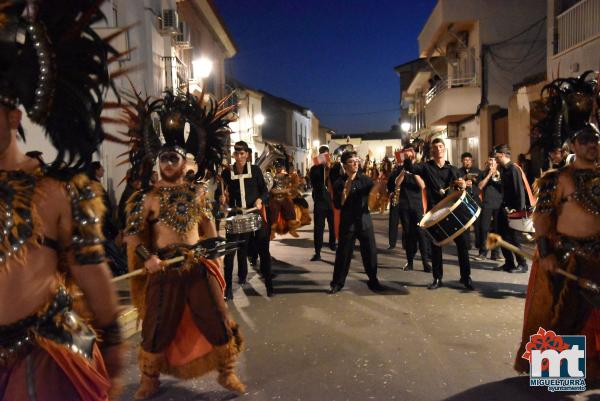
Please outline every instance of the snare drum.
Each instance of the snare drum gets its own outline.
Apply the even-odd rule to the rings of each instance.
[[[259,214],[255,213],[250,213],[233,216],[226,218],[226,222],[225,227],[227,234],[241,234],[253,232],[259,230],[262,226],[262,218]]]
[[[533,224],[532,213],[528,211],[517,211],[508,214],[508,223],[509,227],[517,231],[528,233],[535,233],[535,229]]]
[[[480,213],[481,209],[475,200],[465,191],[459,191],[449,195],[432,208],[420,221],[419,226],[425,230],[436,245],[441,246],[450,242],[467,230],[476,220]]]

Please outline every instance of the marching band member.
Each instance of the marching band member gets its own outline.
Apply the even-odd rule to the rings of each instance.
[[[221,204],[227,204],[231,207],[245,209],[255,207],[263,214],[263,219],[266,220],[263,209],[268,200],[268,192],[261,169],[247,161],[249,154],[249,148],[246,142],[240,140],[234,144],[234,157],[235,161],[229,170],[224,170],[221,175],[225,185],[228,198],[222,193],[219,198]],[[227,234],[228,241],[237,240],[245,240],[244,244],[237,252],[239,284],[245,283],[247,274],[247,248],[249,239],[253,237],[254,243],[258,249],[260,260],[260,269],[269,298],[273,293],[271,265],[271,257],[269,249],[269,238],[265,223],[260,229],[252,233],[238,234]],[[226,299],[233,299],[232,283],[234,252],[225,256]]]
[[[446,159],[446,150],[444,142],[441,138],[436,138],[431,143],[431,160],[423,163],[413,165],[412,161],[415,157],[408,157],[405,161],[404,167],[408,172],[419,175],[425,183],[428,209],[432,208],[446,196],[449,189],[455,186],[465,191],[466,185],[464,180],[459,178],[460,174],[457,168],[451,165]],[[470,265],[466,237],[467,233],[465,232],[455,238],[454,241],[457,247],[460,270],[460,281],[466,289],[473,290],[472,281],[470,277]],[[430,289],[436,289],[443,286],[442,280],[443,276],[442,247],[432,243],[433,282],[427,287]]]
[[[321,259],[320,253],[323,245],[323,239],[325,224],[327,220],[329,235],[329,246],[331,250],[336,251],[336,245],[333,218],[333,208],[331,196],[331,182],[329,179],[329,173],[331,166],[331,161],[329,153],[329,147],[325,145],[319,146],[319,155],[316,159],[320,159],[320,164],[316,164],[311,167],[309,174],[312,190],[312,196],[314,204],[313,208],[314,234],[314,245],[315,253],[310,261],[317,261]]]
[[[388,179],[387,186],[388,191],[391,195],[389,224],[389,249],[393,249],[396,245],[399,219],[401,221],[403,242],[405,247],[407,262],[402,270],[413,270],[413,261],[418,247],[421,255],[424,272],[431,272],[430,259],[430,241],[426,234],[418,225],[424,214],[424,204],[423,193],[425,189],[425,183],[419,175],[408,173],[401,164],[397,166]],[[413,145],[407,145],[402,151],[414,162],[415,154]]]
[[[334,203],[340,210],[339,244],[336,253],[333,276],[330,287],[329,293],[333,294],[338,292],[343,288],[348,274],[356,239],[359,239],[363,266],[368,277],[368,288],[375,292],[384,290],[377,278],[377,252],[372,221],[368,207],[368,199],[373,183],[371,179],[359,171],[359,160],[355,151],[345,151],[341,157],[344,172],[334,184]]]

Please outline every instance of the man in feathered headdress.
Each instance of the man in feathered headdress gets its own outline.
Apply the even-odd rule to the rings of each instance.
[[[75,172],[88,169],[94,153],[105,136],[100,117],[106,93],[113,83],[108,71],[108,59],[120,57],[107,42],[99,38],[90,26],[104,18],[98,9],[98,1],[15,1],[0,2],[0,273],[0,400],[77,400],[106,401],[114,384],[111,378],[120,370],[121,334],[117,319],[117,299],[105,261],[101,223],[104,211],[100,185]],[[24,138],[19,105],[27,112],[29,119],[42,127],[57,152],[57,158],[49,165],[44,165],[41,159],[25,155],[17,146],[17,136]],[[73,309],[74,293],[83,292],[83,297],[77,297],[76,309],[86,312],[86,324]]]
[[[128,202],[125,234],[127,244],[130,270],[146,269],[147,275],[132,280],[132,292],[142,320],[142,341],[139,356],[139,366],[142,374],[140,387],[134,395],[137,400],[152,397],[159,390],[159,375],[163,373],[186,379],[193,378],[214,370],[219,371],[218,382],[227,389],[243,393],[245,388],[233,371],[237,356],[241,351],[242,341],[235,323],[230,319],[223,297],[225,286],[216,254],[208,255],[204,239],[216,238],[217,234],[211,210],[205,207],[203,183],[199,181],[207,171],[213,171],[220,164],[224,145],[230,132],[228,126],[234,106],[224,107],[225,100],[219,102],[202,94],[197,98],[190,93],[175,95],[167,93],[164,98],[153,102],[136,97],[126,111],[131,118],[130,131],[132,148],[129,155],[133,170],[142,178],[144,189],[133,194]],[[186,177],[186,154],[192,154],[198,167],[195,177]],[[154,112],[159,114],[164,145],[160,140],[151,123]],[[158,158],[161,179],[151,187],[149,183],[156,158]],[[189,136],[185,138],[185,126],[189,126]]]
[[[558,335],[585,335],[587,342],[586,354],[587,378],[600,379],[600,310],[596,302],[589,302],[589,293],[579,287],[577,281],[567,279],[563,273],[567,272],[594,283],[600,283],[600,271],[597,264],[600,259],[600,171],[599,167],[600,133],[590,120],[598,121],[593,106],[598,100],[598,82],[594,79],[595,75],[588,72],[578,78],[559,79],[548,85],[550,96],[545,103],[562,105],[561,108],[550,109],[547,119],[556,123],[545,125],[551,128],[543,132],[541,140],[552,145],[558,141],[567,139],[576,158],[573,163],[545,173],[539,180],[537,204],[533,216],[537,249],[528,285],[522,340],[514,367],[521,372],[528,372],[531,355],[530,338],[541,328],[554,331]]]

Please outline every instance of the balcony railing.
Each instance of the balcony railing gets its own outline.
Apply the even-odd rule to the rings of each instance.
[[[448,89],[452,88],[465,87],[472,87],[477,86],[477,75],[472,75],[474,76],[455,78],[446,78],[439,81],[426,93],[425,98],[425,104],[431,103],[435,97],[439,95]]]
[[[600,35],[600,0],[583,0],[556,17],[557,21],[558,35],[557,48],[554,50],[559,53],[575,46],[595,36]]]
[[[184,87],[188,84],[189,79],[189,75],[188,68],[178,57],[161,57],[164,63],[165,77],[165,89],[175,90]]]

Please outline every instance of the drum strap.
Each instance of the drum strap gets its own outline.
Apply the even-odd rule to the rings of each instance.
[[[231,180],[239,180],[240,194],[241,202],[241,206],[243,209],[247,208],[246,202],[245,191],[245,178],[252,178],[251,167],[250,162],[247,162],[247,173],[235,174],[235,166],[232,170],[231,175]]]

